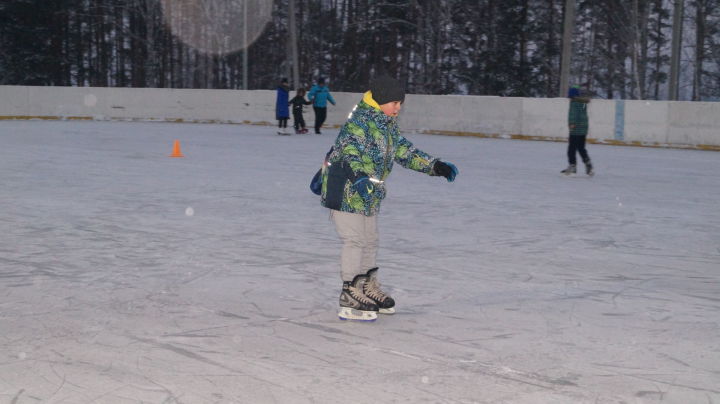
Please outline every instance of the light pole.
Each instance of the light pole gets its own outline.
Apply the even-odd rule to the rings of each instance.
[[[244,45],[243,54],[243,89],[246,90],[248,89],[248,50],[249,46],[247,37],[248,11],[248,6],[247,4],[249,0],[243,0],[243,47]]]
[[[296,90],[300,87],[299,78],[299,63],[298,58],[297,35],[296,23],[295,0],[289,0],[289,37],[292,61],[292,84]]]
[[[675,0],[673,19],[672,49],[671,56],[671,65],[668,100],[678,100],[679,96],[679,81],[680,59],[682,37],[682,25],[684,2],[683,0]]]
[[[565,5],[564,27],[563,30],[562,49],[561,68],[559,97],[565,97],[567,94],[569,86],[570,64],[572,53],[572,40],[575,16],[575,0],[566,0]]]

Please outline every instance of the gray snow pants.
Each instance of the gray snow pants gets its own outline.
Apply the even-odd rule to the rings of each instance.
[[[335,225],[338,234],[343,244],[341,256],[341,277],[343,281],[352,281],[356,275],[365,273],[370,269],[376,267],[376,261],[378,246],[377,215],[371,216],[367,216],[360,214],[344,212],[336,210],[331,210],[331,217]]]

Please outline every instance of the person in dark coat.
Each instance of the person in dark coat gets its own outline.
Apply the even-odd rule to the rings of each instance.
[[[303,106],[312,104],[305,99],[305,91],[303,88],[299,88],[296,93],[296,96],[290,100],[290,105],[292,105],[292,110],[294,122],[294,128],[296,134],[303,134],[308,133],[303,115]]]
[[[594,175],[593,167],[589,156],[585,146],[589,127],[587,110],[590,98],[581,96],[580,90],[578,86],[573,86],[569,89],[568,96],[570,99],[568,115],[569,137],[567,154],[569,166],[560,173],[567,175],[575,175],[577,170],[576,153],[579,153],[585,165],[587,175]]]
[[[280,84],[277,88],[276,107],[276,118],[278,121],[278,135],[290,135],[287,131],[287,122],[289,118],[289,104],[288,100],[289,96],[289,90],[288,79],[283,78]]]

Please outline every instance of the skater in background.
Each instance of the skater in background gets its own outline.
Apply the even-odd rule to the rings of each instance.
[[[308,99],[313,103],[313,107],[315,114],[315,124],[314,126],[316,134],[321,134],[321,128],[326,119],[327,113],[327,102],[329,101],[332,105],[336,105],[336,102],[330,93],[329,89],[325,84],[324,78],[319,78],[316,85],[313,86],[308,94]]]
[[[396,119],[405,99],[405,89],[399,81],[387,76],[382,76],[372,81],[367,91],[341,129],[322,169],[321,204],[331,210],[331,217],[342,242],[341,267],[342,289],[339,300],[339,317],[344,320],[375,321],[377,313],[394,314],[395,301],[380,286],[376,261],[378,246],[377,219],[381,202],[386,195],[385,182],[395,163],[409,169],[433,176],[443,176],[451,183],[459,172],[454,165],[440,160],[418,149],[408,140],[401,136]]]
[[[289,118],[289,105],[288,101],[289,95],[289,87],[287,78],[283,78],[280,84],[277,88],[276,107],[276,118],[278,121],[278,135],[287,135],[291,134],[287,130],[287,122]]]
[[[305,99],[305,91],[303,88],[299,88],[296,92],[296,96],[290,100],[290,105],[292,105],[292,111],[294,123],[294,129],[296,134],[304,134],[308,132],[306,128],[306,124],[303,115],[303,106],[312,104]]]
[[[560,173],[567,175],[572,175],[576,174],[577,168],[576,153],[579,153],[585,165],[586,170],[586,174],[590,176],[594,175],[593,167],[589,156],[585,147],[589,124],[587,108],[590,101],[590,97],[581,97],[580,89],[576,86],[572,86],[569,90],[568,95],[570,99],[568,116],[569,136],[567,154],[569,166]]]

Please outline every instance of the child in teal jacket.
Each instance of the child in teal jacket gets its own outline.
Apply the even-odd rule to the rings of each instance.
[[[330,93],[329,89],[325,84],[324,78],[319,78],[317,84],[313,85],[308,95],[308,99],[312,102],[315,115],[315,121],[314,128],[316,134],[321,134],[321,128],[325,121],[327,116],[327,103],[329,102],[333,105],[337,104]]]
[[[579,153],[585,165],[587,175],[591,176],[594,175],[593,167],[588,153],[585,147],[589,126],[588,121],[588,109],[589,98],[580,96],[580,89],[576,86],[569,88],[568,97],[570,100],[568,114],[568,118],[569,136],[567,154],[569,166],[560,173],[567,175],[572,175],[576,174],[577,161],[576,160],[576,153]]]

